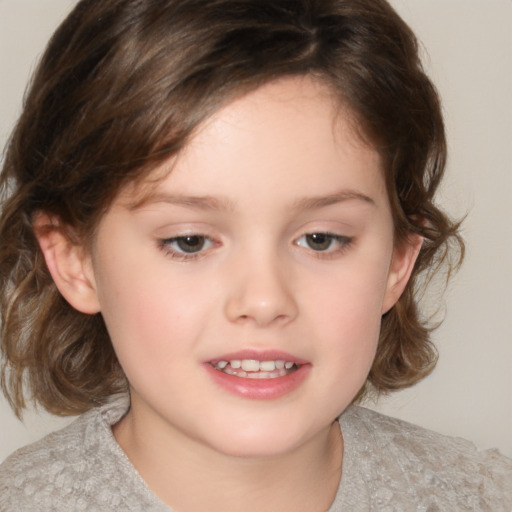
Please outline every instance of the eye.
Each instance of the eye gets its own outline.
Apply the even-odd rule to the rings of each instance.
[[[351,242],[351,238],[345,236],[328,233],[317,232],[319,233],[310,233],[302,236],[295,242],[298,246],[307,248],[317,252],[333,252],[341,250],[347,247]]]
[[[197,234],[188,234],[160,240],[160,244],[164,252],[178,259],[183,259],[195,256],[209,248],[213,245],[213,241],[205,235]]]
[[[193,253],[198,252],[203,249],[207,242],[206,236],[198,235],[192,235],[188,236],[175,237],[175,239],[171,239],[176,248],[185,253]]]

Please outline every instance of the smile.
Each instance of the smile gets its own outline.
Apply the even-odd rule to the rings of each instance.
[[[272,379],[286,376],[292,373],[298,369],[297,364],[291,361],[279,360],[271,360],[261,361],[254,359],[234,359],[229,361],[221,360],[212,365],[215,370],[231,375],[242,378],[253,379]]]
[[[203,362],[203,366],[213,381],[224,390],[231,394],[245,399],[268,400],[279,399],[297,390],[308,378],[312,367],[312,363],[285,352],[276,350],[257,351],[253,350],[243,350],[234,353],[226,354],[218,358]]]

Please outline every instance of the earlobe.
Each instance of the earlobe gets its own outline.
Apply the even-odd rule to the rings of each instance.
[[[34,232],[39,244],[51,275],[58,289],[64,298],[78,311],[89,314],[99,313],[100,308],[97,296],[90,257],[81,245],[74,243],[69,237],[59,219],[40,212],[34,216],[33,226]]]
[[[405,289],[410,278],[416,261],[422,246],[423,241],[423,237],[414,234],[409,236],[408,240],[397,246],[394,250],[387,281],[386,290],[382,308],[382,315],[390,310],[399,299]]]

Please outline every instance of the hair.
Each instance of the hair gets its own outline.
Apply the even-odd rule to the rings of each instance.
[[[429,272],[435,272],[443,262],[454,268],[463,256],[463,244],[456,225],[434,204],[434,197],[445,168],[446,143],[439,99],[436,90],[422,69],[416,36],[385,0],[81,0],[53,35],[34,75],[24,101],[24,109],[8,143],[0,183],[3,203],[0,221],[0,288],[2,368],[1,387],[18,417],[29,399],[60,416],[79,413],[104,402],[109,396],[128,387],[100,313],[91,316],[76,311],[61,296],[51,278],[33,230],[34,214],[42,211],[57,219],[78,237],[74,243],[90,241],[101,218],[124,186],[144,179],[161,163],[184,147],[199,125],[227,102],[270,81],[284,77],[306,75],[322,81],[354,115],[359,131],[381,154],[394,222],[396,241],[406,241],[412,232],[425,239],[408,286],[396,305],[383,317],[377,355],[365,386],[385,392],[410,386],[431,372],[438,356],[430,338],[431,327],[418,311],[417,293]],[[456,259],[447,257],[458,247]]]

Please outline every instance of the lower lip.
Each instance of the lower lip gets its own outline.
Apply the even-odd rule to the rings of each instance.
[[[271,400],[280,398],[292,392],[299,387],[309,374],[311,368],[311,364],[303,364],[295,371],[285,376],[268,379],[250,379],[228,374],[213,368],[209,363],[205,363],[204,367],[215,382],[230,393],[244,398],[260,400]]]

